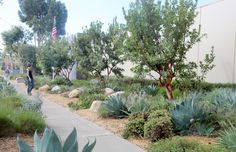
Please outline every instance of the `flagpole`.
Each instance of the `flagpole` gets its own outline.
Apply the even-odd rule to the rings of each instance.
[[[54,16],[53,25],[52,31],[51,35],[52,41],[56,41],[57,37],[57,33],[56,22],[56,16]]]

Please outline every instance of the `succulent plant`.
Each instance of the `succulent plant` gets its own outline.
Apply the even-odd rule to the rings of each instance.
[[[157,87],[154,85],[150,85],[146,87],[145,86],[144,90],[146,94],[154,96],[157,95],[158,91]]]
[[[208,119],[209,114],[205,111],[204,110],[201,98],[202,96],[202,94],[193,94],[189,96],[182,99],[181,98],[181,103],[176,105],[175,109],[174,109],[170,111],[173,123],[174,123],[176,131],[187,132],[197,123],[202,123],[206,120]]]
[[[113,97],[109,97],[103,104],[104,108],[108,111],[109,116],[114,117],[120,118],[121,117],[127,116],[128,110],[124,102],[122,97],[120,96],[111,96]]]
[[[34,150],[25,142],[17,137],[17,143],[19,150],[19,152],[78,152],[78,146],[77,137],[77,133],[75,127],[73,130],[67,138],[63,146],[62,145],[59,139],[54,130],[50,130],[46,128],[44,131],[42,139],[40,139],[37,133],[37,131],[35,131],[34,138]],[[96,140],[91,144],[88,142],[84,147],[82,151],[83,152],[91,152],[93,149],[96,143]]]
[[[132,114],[135,113],[146,112],[148,111],[150,107],[150,103],[147,98],[147,95],[145,93],[141,92],[137,94],[132,94],[127,97],[126,102],[126,106],[128,107],[128,111]]]
[[[221,146],[226,148],[232,151],[236,151],[236,127],[231,124],[230,123],[230,128],[228,130],[222,131],[220,132],[220,136],[218,140],[218,144]]]

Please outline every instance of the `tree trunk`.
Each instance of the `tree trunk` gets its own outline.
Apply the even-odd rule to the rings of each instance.
[[[166,84],[165,86],[167,98],[170,100],[173,100],[172,85],[173,84]]]

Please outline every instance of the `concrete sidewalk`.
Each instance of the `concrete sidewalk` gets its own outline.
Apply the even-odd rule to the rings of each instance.
[[[65,139],[75,126],[77,130],[79,147],[80,151],[81,151],[83,147],[88,141],[93,142],[96,138],[96,144],[93,151],[96,152],[145,152],[145,150],[144,150],[122,138],[117,136],[110,132],[98,126],[94,123],[87,120],[83,118],[78,115],[73,113],[66,108],[63,107],[53,102],[48,101],[46,98],[40,97],[41,98],[43,102],[42,109],[43,115],[44,113],[46,123],[49,128],[53,128],[57,134],[61,137],[62,141],[66,140]],[[20,89],[18,84],[16,83],[12,83],[15,87],[19,94],[26,96],[26,91]],[[29,98],[34,98],[37,96],[34,94]]]

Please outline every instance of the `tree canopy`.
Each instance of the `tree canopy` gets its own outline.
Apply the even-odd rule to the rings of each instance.
[[[57,75],[61,72],[65,72],[66,73],[61,73],[65,79],[69,79],[69,73],[70,73],[75,62],[73,61],[75,61],[73,57],[70,53],[69,47],[69,43],[64,39],[63,39],[56,41],[57,42],[48,41],[40,47],[38,58],[39,65],[45,74],[51,75],[52,71],[52,67],[54,67],[55,70],[54,70]]]
[[[54,20],[54,17],[56,17],[56,22],[57,34],[60,35],[65,35],[65,26],[67,19],[67,10],[64,3],[54,0],[18,0],[19,5],[20,9],[18,12],[20,19],[23,23],[26,23],[37,35],[39,45],[45,38],[46,37],[50,36],[50,33],[52,29]]]
[[[124,26],[117,23],[116,19],[114,19],[113,23],[109,25],[109,28],[107,32],[102,31],[102,28],[103,24],[99,21],[91,23],[89,28],[86,28],[75,40],[73,46],[74,51],[75,51],[78,56],[78,61],[80,66],[85,69],[89,71],[93,76],[97,76],[101,79],[103,78],[102,73],[104,70],[108,77],[109,79],[109,77],[112,72],[116,75],[120,75],[121,77],[121,73],[122,69],[118,67],[118,64],[123,63],[123,59],[121,57],[123,45],[123,42],[125,38],[125,33]]]
[[[191,49],[193,45],[200,41],[201,36],[200,32],[200,28],[193,28],[194,20],[197,14],[196,9],[198,3],[191,0],[167,0],[163,3],[159,0],[156,4],[156,0],[136,0],[136,2],[131,3],[130,7],[127,12],[124,9],[124,15],[127,22],[127,29],[130,34],[126,42],[127,51],[127,56],[137,64],[139,72],[148,71],[153,71],[157,72],[159,76],[158,81],[161,86],[166,88],[166,92],[169,99],[173,99],[172,90],[172,82],[174,78],[184,77],[188,76],[189,77],[195,76],[196,72],[193,70],[197,68],[197,64],[193,62],[188,62],[186,58],[186,53]]]
[[[18,44],[26,43],[30,40],[32,39],[32,32],[31,34],[28,30],[21,28],[23,27],[17,26],[13,26],[10,30],[2,32],[1,36],[2,36],[3,43],[5,46],[5,50],[9,52],[9,53],[13,53],[17,54],[18,52],[17,53],[17,48]]]

